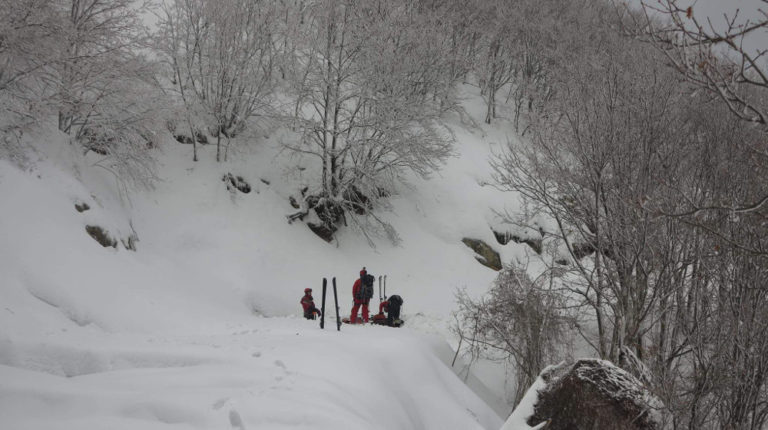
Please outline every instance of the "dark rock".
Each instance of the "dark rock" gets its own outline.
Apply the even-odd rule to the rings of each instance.
[[[314,195],[309,195],[304,198],[305,208],[301,207],[293,196],[289,199],[294,207],[301,209],[297,212],[287,216],[289,224],[297,220],[303,220],[313,210],[320,222],[307,222],[308,227],[316,234],[328,242],[332,241],[335,233],[340,225],[346,225],[344,213],[344,208],[337,201]]]
[[[528,424],[532,426],[550,419],[547,429],[556,430],[589,429],[594,430],[624,429],[629,430],[654,430],[662,427],[653,411],[660,406],[648,404],[654,399],[638,379],[627,372],[606,361],[594,359],[583,359],[564,369],[564,373],[553,372],[542,376],[548,384],[539,392],[533,415],[528,420]]]
[[[75,209],[79,212],[81,213],[86,211],[90,209],[90,207],[87,203],[83,202],[79,203],[75,203]]]
[[[227,189],[231,192],[237,190],[241,192],[246,194],[250,192],[251,188],[250,184],[245,181],[241,176],[235,176],[228,172],[222,179],[226,183]]]
[[[313,209],[324,224],[330,228],[342,224],[344,221],[344,209],[338,202],[325,198],[320,198],[313,196],[311,196],[306,199],[309,207]]]
[[[572,250],[575,257],[579,260],[583,258],[593,254],[595,251],[595,247],[588,243],[574,243],[572,246]]]
[[[316,235],[320,237],[327,242],[331,243],[334,237],[336,230],[335,228],[331,228],[323,224],[310,223],[307,223],[307,225]]]
[[[293,195],[289,197],[289,202],[294,209],[299,209],[300,207],[300,205]]]
[[[352,186],[343,193],[343,198],[351,205],[354,212],[359,215],[364,215],[368,211],[372,209],[372,205],[371,201],[368,196],[367,196],[355,186]]]
[[[191,136],[181,133],[173,133],[173,136],[176,141],[183,144],[192,144],[193,140]],[[209,143],[206,135],[198,130],[195,130],[195,139],[199,144],[205,145]]]
[[[100,244],[105,247],[110,247],[117,248],[117,241],[109,235],[108,231],[103,228],[99,226],[87,225],[85,228],[86,232],[95,240]]]
[[[501,260],[499,255],[496,251],[483,241],[481,240],[469,238],[463,238],[462,242],[467,246],[474,250],[477,255],[475,257],[480,263],[496,271],[500,271],[502,268]]]
[[[542,240],[540,239],[522,238],[516,235],[506,232],[502,233],[495,230],[492,230],[496,239],[498,243],[502,245],[506,245],[510,241],[517,243],[523,243],[528,245],[535,252],[540,255],[543,249],[542,246]]]
[[[266,185],[270,185],[270,181],[262,178],[259,180]]]
[[[178,142],[184,144],[192,144],[193,142],[192,138],[190,136],[178,134],[173,134],[174,139]]]

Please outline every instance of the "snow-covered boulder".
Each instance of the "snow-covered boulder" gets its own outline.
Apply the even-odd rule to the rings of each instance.
[[[582,359],[571,365],[560,365],[545,369],[507,421],[502,430],[518,430],[538,428],[545,423],[549,423],[545,428],[553,430],[578,429],[604,430],[622,429],[635,430],[658,429],[662,428],[658,411],[659,401],[648,392],[636,377],[607,361],[596,359]]]

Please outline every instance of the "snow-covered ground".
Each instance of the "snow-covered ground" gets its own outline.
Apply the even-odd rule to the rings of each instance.
[[[318,329],[317,323],[296,317],[235,319],[190,334],[166,334],[106,333],[92,328],[79,333],[71,329],[45,333],[35,339],[4,340],[0,373],[0,423],[7,429],[149,429],[172,428],[327,429],[358,428],[385,429],[496,429],[501,420],[440,361],[429,346],[432,341],[409,329],[394,330],[383,327],[344,327],[342,332]]]
[[[455,342],[448,329],[456,288],[466,288],[472,294],[483,294],[497,273],[475,262],[473,251],[461,243],[463,236],[481,239],[498,249],[504,261],[527,258],[526,245],[497,245],[489,226],[497,222],[491,209],[516,211],[515,199],[483,184],[489,179],[488,157],[512,134],[507,124],[482,129],[467,127],[454,118],[452,126],[457,138],[456,155],[431,179],[414,178],[392,198],[392,211],[382,215],[397,229],[403,241],[397,246],[379,238],[374,249],[353,229],[343,231],[337,243],[324,243],[302,223],[287,224],[285,215],[293,211],[287,199],[312,179],[302,161],[280,151],[280,141],[291,137],[277,132],[231,154],[229,163],[214,163],[213,146],[201,149],[201,162],[191,162],[191,147],[167,140],[159,149],[159,179],[154,190],[126,194],[109,171],[95,166],[96,158],[82,158],[72,145],[54,131],[31,137],[38,154],[25,172],[0,159],[0,364],[0,429],[153,429],[157,428],[314,429],[368,428],[407,429],[499,429],[503,418],[503,382],[494,374],[469,389],[450,368]],[[405,329],[345,325],[338,333],[332,323],[322,332],[316,322],[302,320],[299,300],[305,287],[313,287],[318,305],[322,277],[337,277],[341,314],[349,314],[352,285],[363,265],[374,275],[388,275],[387,293],[402,295]],[[85,225],[100,225],[122,239],[138,234],[137,252],[102,247],[86,234]],[[255,188],[250,194],[230,193],[221,178],[228,172],[244,177]],[[82,213],[75,210],[75,203],[87,203],[90,209]],[[483,109],[474,101],[478,118]]]

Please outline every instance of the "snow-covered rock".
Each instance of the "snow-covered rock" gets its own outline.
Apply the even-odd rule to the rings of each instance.
[[[639,430],[653,430],[661,428],[660,418],[657,413],[660,405],[659,401],[646,390],[641,381],[622,369],[605,360],[593,359],[581,359],[570,365],[562,364],[545,369],[526,394],[524,398],[505,424],[502,430],[526,430],[547,424],[547,429],[559,430],[574,429],[611,430],[616,429]]]

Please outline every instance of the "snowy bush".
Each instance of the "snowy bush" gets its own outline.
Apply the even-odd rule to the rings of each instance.
[[[454,329],[469,346],[469,352],[474,358],[481,357],[509,361],[515,367],[515,404],[519,402],[525,392],[545,367],[551,363],[561,361],[568,353],[566,334],[572,321],[564,310],[563,299],[556,294],[551,294],[552,279],[545,276],[532,280],[523,268],[509,265],[500,272],[487,296],[475,301],[462,291],[457,294],[459,308]]]

